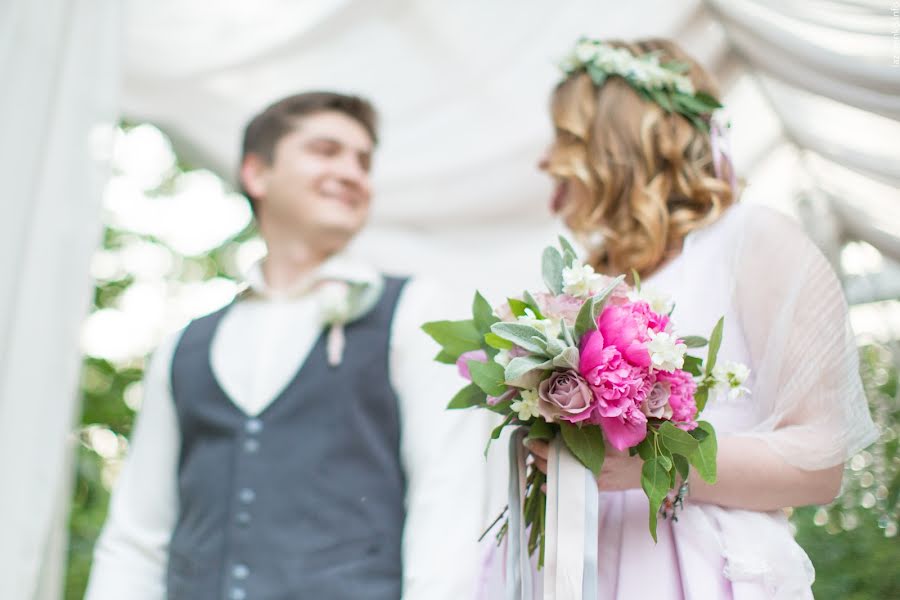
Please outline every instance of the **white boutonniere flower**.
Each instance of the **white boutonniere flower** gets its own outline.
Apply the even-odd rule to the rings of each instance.
[[[341,363],[346,343],[344,326],[369,312],[377,303],[383,289],[383,282],[376,283],[357,283],[340,280],[324,280],[317,285],[315,290],[321,322],[329,328],[326,349],[329,366],[336,367]]]

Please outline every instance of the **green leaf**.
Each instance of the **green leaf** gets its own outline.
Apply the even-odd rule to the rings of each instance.
[[[546,339],[540,331],[531,326],[519,323],[511,323],[501,322],[492,325],[491,331],[499,337],[513,343],[527,351],[538,354],[543,354],[545,350]],[[535,343],[532,339],[536,337],[543,340],[544,344]]]
[[[668,471],[664,466],[663,461],[658,457],[645,462],[642,468],[641,481],[641,485],[648,498],[649,504],[649,528],[654,541],[657,541],[657,515],[660,507],[669,490],[669,485],[670,479]]]
[[[711,109],[709,110],[720,108],[723,106],[720,101],[711,95],[703,91],[699,91],[694,94],[694,99],[698,100]]]
[[[639,273],[634,269],[631,270],[634,283],[634,287],[635,291],[640,292],[641,285],[641,281]]]
[[[680,339],[688,348],[698,348],[706,346],[708,344],[708,340],[700,336],[687,336]]]
[[[701,376],[702,372],[701,368],[702,366],[702,359],[697,357],[685,354],[684,359],[684,363],[682,368],[689,373],[697,377]]]
[[[502,402],[500,402],[494,405],[485,405],[485,409],[486,408],[491,411],[501,415],[505,415],[509,414],[511,410],[512,400],[505,400]]]
[[[446,320],[426,323],[422,326],[422,330],[435,340],[442,348],[447,358],[457,359],[464,352],[481,349],[482,337],[472,320],[464,320],[452,321]]]
[[[528,304],[525,301],[514,298],[508,298],[507,302],[514,316],[518,317],[527,316],[526,309],[530,308]]]
[[[483,335],[490,332],[490,326],[500,321],[494,314],[491,306],[485,298],[477,291],[472,304],[473,321],[475,326],[479,333]]]
[[[442,350],[435,356],[434,361],[445,364],[455,364],[458,358]]]
[[[656,457],[657,455],[656,447],[653,440],[657,433],[651,429],[648,429],[648,435],[636,448],[637,452],[644,461],[650,460]]]
[[[705,440],[709,435],[708,431],[702,429],[698,427],[688,432],[691,436],[695,438],[699,442]]]
[[[621,275],[613,280],[604,290],[585,301],[576,318],[575,331],[576,335],[579,339],[590,331],[596,329],[596,323],[597,317],[601,311],[607,298],[618,285],[624,280],[625,276]]]
[[[596,476],[599,476],[605,456],[605,447],[601,428],[594,426],[588,426],[580,427],[561,421],[559,425],[564,443],[578,460]]]
[[[717,449],[717,442],[714,429],[708,422],[702,421],[698,423],[697,427],[709,433],[703,440],[699,442],[697,450],[692,456],[688,457],[690,461],[702,479],[708,483],[715,483],[717,476],[717,465],[716,461]]]
[[[686,457],[691,457],[697,449],[699,444],[698,441],[687,432],[680,429],[669,422],[664,422],[659,429],[659,434],[660,442],[673,454],[679,454]]]
[[[525,290],[523,293],[523,297],[526,302],[538,320],[539,319],[544,319],[545,318],[539,307],[539,305],[537,301],[529,291]]]
[[[484,335],[485,344],[497,350],[511,350],[514,346],[514,344],[502,338],[491,332]]]
[[[570,255],[577,260],[577,256],[578,254],[576,250],[569,240],[563,235],[558,236],[559,242],[563,252],[563,255]],[[571,266],[571,263],[566,262],[565,266]]]
[[[469,384],[460,390],[451,400],[447,407],[449,409],[463,409],[481,405],[486,402],[487,394],[474,384]]]
[[[500,365],[493,361],[485,362],[471,360],[467,362],[472,380],[472,382],[488,395],[494,397],[498,397],[507,391],[504,374],[504,368]]]
[[[513,358],[506,367],[504,373],[504,381],[511,385],[515,385],[523,377],[532,371],[541,368],[547,362],[543,357],[527,356]]]
[[[707,386],[703,385],[699,385],[697,389],[694,394],[694,398],[698,413],[702,412],[707,404],[709,391]]]
[[[707,376],[711,375],[717,360],[717,356],[721,346],[723,334],[724,321],[724,317],[721,317],[714,328],[709,341],[708,357],[705,366],[705,371]]]
[[[486,445],[484,452],[484,456],[487,457],[491,442],[499,438],[504,428],[511,423],[515,415],[513,414],[508,414],[502,423],[493,429],[490,437]]]
[[[688,478],[689,474],[690,466],[689,462],[687,458],[681,455],[675,454],[673,457],[674,467],[675,465],[676,470],[681,477],[681,480],[684,481]]]
[[[565,267],[571,268],[575,265],[579,264],[579,260],[576,253],[572,250],[566,249],[563,255],[563,259]]]
[[[552,360],[552,365],[558,368],[568,369],[577,371],[579,367],[580,354],[579,348],[570,346],[565,348],[562,352],[556,355]]]
[[[536,419],[529,428],[529,432],[526,439],[531,440],[543,440],[548,441],[553,439],[555,435],[555,432],[551,425],[542,419]]]
[[[572,331],[564,319],[560,319],[560,326],[562,338],[568,346],[576,347],[574,335]]]
[[[542,272],[543,280],[552,294],[557,295],[561,293],[563,285],[563,279],[562,272],[564,267],[563,258],[559,251],[555,248],[551,247],[547,247],[543,252],[542,261]]]
[[[673,466],[672,458],[665,454],[659,454],[658,459],[665,470],[668,472],[672,470]]]

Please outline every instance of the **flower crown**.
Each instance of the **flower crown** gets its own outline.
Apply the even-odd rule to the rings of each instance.
[[[709,133],[711,113],[722,106],[720,102],[708,93],[696,91],[690,79],[684,75],[689,69],[689,65],[675,61],[660,63],[659,55],[655,52],[637,56],[624,48],[617,48],[597,40],[582,37],[568,56],[558,64],[566,76],[582,70],[588,74],[596,86],[601,86],[608,77],[616,75],[621,77],[638,93],[647,100],[654,102],[668,112],[681,114],[700,130]]]

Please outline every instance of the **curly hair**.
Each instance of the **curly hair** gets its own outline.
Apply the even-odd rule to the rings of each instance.
[[[730,172],[715,176],[710,136],[679,114],[667,113],[659,104],[642,98],[622,77],[609,77],[599,88],[584,71],[571,74],[556,87],[551,98],[551,113],[557,136],[548,158],[548,173],[568,184],[567,200],[561,209],[567,225],[590,252],[589,261],[598,272],[612,274],[636,272],[646,277],[681,249],[686,234],[714,222],[735,199],[729,182]],[[686,74],[697,89],[718,98],[716,85],[709,73],[670,40],[654,39],[631,42],[611,41],[608,45],[625,48],[637,56],[656,51],[662,62],[677,61],[690,66]]]

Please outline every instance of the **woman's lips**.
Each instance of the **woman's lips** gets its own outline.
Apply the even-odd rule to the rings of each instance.
[[[554,213],[558,213],[563,207],[568,185],[566,181],[559,181],[555,189],[551,202],[551,211]]]

